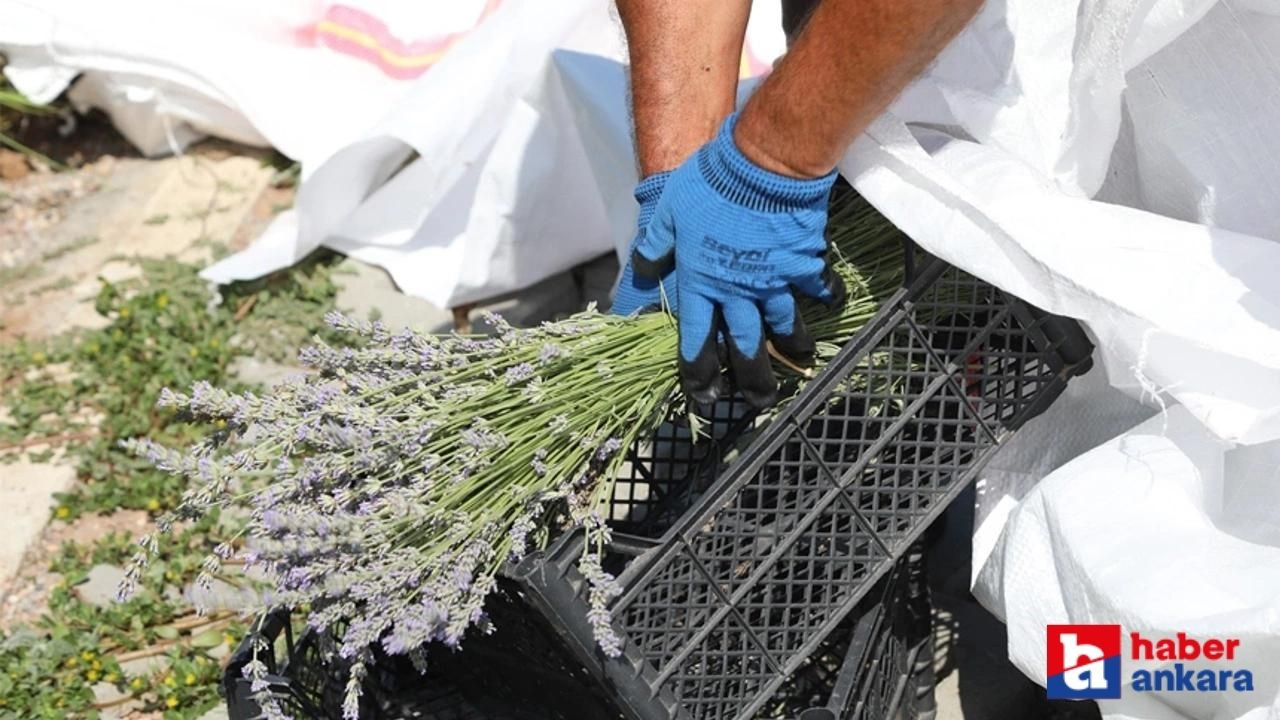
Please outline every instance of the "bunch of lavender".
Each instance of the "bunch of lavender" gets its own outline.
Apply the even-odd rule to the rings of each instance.
[[[620,652],[606,609],[617,590],[614,578],[601,568],[601,553],[610,536],[605,516],[624,451],[656,428],[679,400],[675,362],[678,335],[672,317],[660,312],[627,319],[591,311],[532,329],[515,329],[495,315],[486,318],[497,333],[491,337],[435,336],[331,314],[328,323],[355,339],[352,348],[317,343],[301,351],[301,362],[316,371],[290,379],[265,395],[230,393],[200,382],[186,393],[164,391],[159,404],[226,427],[213,438],[183,452],[142,440],[129,442],[133,450],[192,484],[175,512],[159,522],[162,534],[176,521],[200,516],[217,506],[246,505],[250,517],[240,536],[228,539],[207,559],[200,581],[207,583],[233,553],[266,577],[269,588],[261,608],[306,608],[309,625],[338,637],[338,653],[352,665],[345,715],[354,719],[372,646],[421,661],[424,648],[434,641],[456,649],[469,629],[489,630],[483,607],[501,568],[563,529],[581,528],[589,538],[579,567],[589,582],[592,625],[604,653]],[[850,291],[848,303],[836,314],[815,306],[803,309],[824,358],[865,325],[901,281],[901,234],[863,203],[832,214],[837,266]],[[158,541],[147,535],[128,572],[120,594],[129,595]],[[265,666],[255,660],[245,672],[265,695]],[[779,372],[796,370],[781,362]]]

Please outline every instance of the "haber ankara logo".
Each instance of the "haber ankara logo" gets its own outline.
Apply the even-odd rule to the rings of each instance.
[[[1047,696],[1051,699],[1115,699],[1120,697],[1122,688],[1120,659],[1122,638],[1121,625],[1048,625],[1047,630]]]

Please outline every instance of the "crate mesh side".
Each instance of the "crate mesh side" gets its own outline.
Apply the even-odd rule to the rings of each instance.
[[[780,665],[792,659],[797,648],[809,641],[830,618],[849,588],[864,581],[877,560],[887,556],[859,528],[853,513],[842,504],[832,504],[761,578],[749,588],[737,605],[751,627],[757,629],[769,653]]]
[[[1016,418],[1056,376],[1056,367],[1000,292],[953,268],[912,304],[906,316],[861,356],[856,367],[806,416],[788,418],[789,434],[750,470],[738,469],[733,491],[718,499],[720,506],[683,532],[679,547],[657,559],[613,613],[620,631],[641,652],[693,720],[740,718],[783,681],[778,675],[760,677],[771,665],[789,672],[802,665],[819,635],[829,632],[956,492],[966,474],[996,446],[1004,424]]]
[[[779,667],[790,667],[804,659],[806,646],[865,590],[871,574],[893,562],[890,552],[906,546],[910,531],[923,528],[923,520],[950,493],[958,489],[957,480],[978,452],[993,442],[957,398],[949,397],[951,385],[942,385],[935,399],[936,414],[923,413],[898,429],[893,441],[881,446],[878,452],[847,461],[862,468],[847,478],[841,462],[823,462],[802,426],[798,434],[806,440],[786,444],[777,452],[790,474],[759,473],[723,514],[697,537],[696,562],[715,575],[715,581],[766,648],[770,660]],[[721,640],[715,631],[707,633],[702,622],[681,627],[681,636],[693,635],[698,644],[693,654],[703,663],[680,665],[672,680],[692,718],[735,717],[740,705],[754,699],[723,695],[721,685],[700,689],[701,669]],[[743,498],[751,496],[763,485],[778,495],[796,500],[787,513],[776,512],[771,504],[743,511]],[[669,626],[661,631],[668,639],[663,652],[648,654],[651,659],[673,657],[684,645],[669,638],[674,631]],[[721,698],[721,708],[693,698],[706,696]],[[719,623],[737,623],[733,613],[719,613]],[[845,406],[834,402],[823,411],[836,411]],[[705,618],[715,609],[705,607],[700,615]],[[817,506],[817,497],[826,497],[826,506]],[[823,417],[817,423],[829,427],[830,421]]]
[[[753,575],[759,570],[762,562],[776,552],[778,545],[800,529],[801,524],[810,520],[809,509],[814,507],[826,496],[835,491],[835,485],[803,443],[789,442],[784,444],[720,511],[690,540],[691,551],[726,593],[731,595],[746,582],[754,583]]]
[[[775,676],[763,655],[745,629],[734,617],[728,616],[708,636],[705,642],[682,662],[675,685],[676,693],[691,716],[708,720],[728,720],[739,717],[747,704],[767,682]]]
[[[938,280],[928,294],[915,304],[913,319],[921,334],[929,338],[929,345],[949,364],[956,366],[955,381],[988,428],[994,432],[1017,417],[1056,375],[1058,361],[1050,362],[1047,341],[1036,327],[1008,311],[1009,301],[1002,292],[955,268],[949,268]],[[974,344],[981,335],[981,344]]]
[[[621,619],[621,624],[628,628],[627,636],[644,657],[655,667],[664,667],[674,655],[687,645],[691,636],[704,626],[715,611],[722,606],[720,599],[690,558],[682,562],[670,563],[658,574],[651,578],[643,599],[630,605]]]
[[[991,333],[990,342],[967,361],[962,377],[966,394],[977,407],[979,416],[991,427],[999,427],[1014,420],[1056,376],[1056,368],[1037,351],[1031,339],[1011,316]]]
[[[656,537],[676,521],[711,480],[722,463],[722,455],[726,444],[734,442],[750,428],[755,419],[754,414],[740,398],[733,398],[715,404],[703,430],[705,436],[696,441],[683,416],[683,408],[673,408],[667,421],[661,424],[652,436],[634,443],[615,479],[609,517],[615,530],[641,536]]]

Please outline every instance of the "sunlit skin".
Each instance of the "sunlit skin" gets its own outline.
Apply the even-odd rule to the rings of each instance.
[[[740,60],[751,0],[618,0],[617,5],[627,37],[631,71],[630,78],[637,156],[641,177],[675,168],[713,136],[724,119],[734,108]]]
[[[763,168],[793,177],[818,177],[830,171],[847,147],[935,57],[978,11],[982,0],[825,0],[820,3],[782,61],[747,103],[733,137],[744,155]],[[628,40],[638,163],[642,176],[674,168],[713,136],[720,123],[733,109],[738,67],[751,0],[617,0],[619,11]]]

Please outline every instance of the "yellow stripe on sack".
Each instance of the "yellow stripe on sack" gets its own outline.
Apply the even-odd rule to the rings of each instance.
[[[381,60],[396,67],[407,68],[421,67],[431,65],[447,52],[448,46],[438,51],[417,56],[406,57],[388,49],[382,46],[377,39],[367,33],[342,25],[330,20],[322,20],[315,25],[318,33],[330,35],[356,44],[376,52]]]

